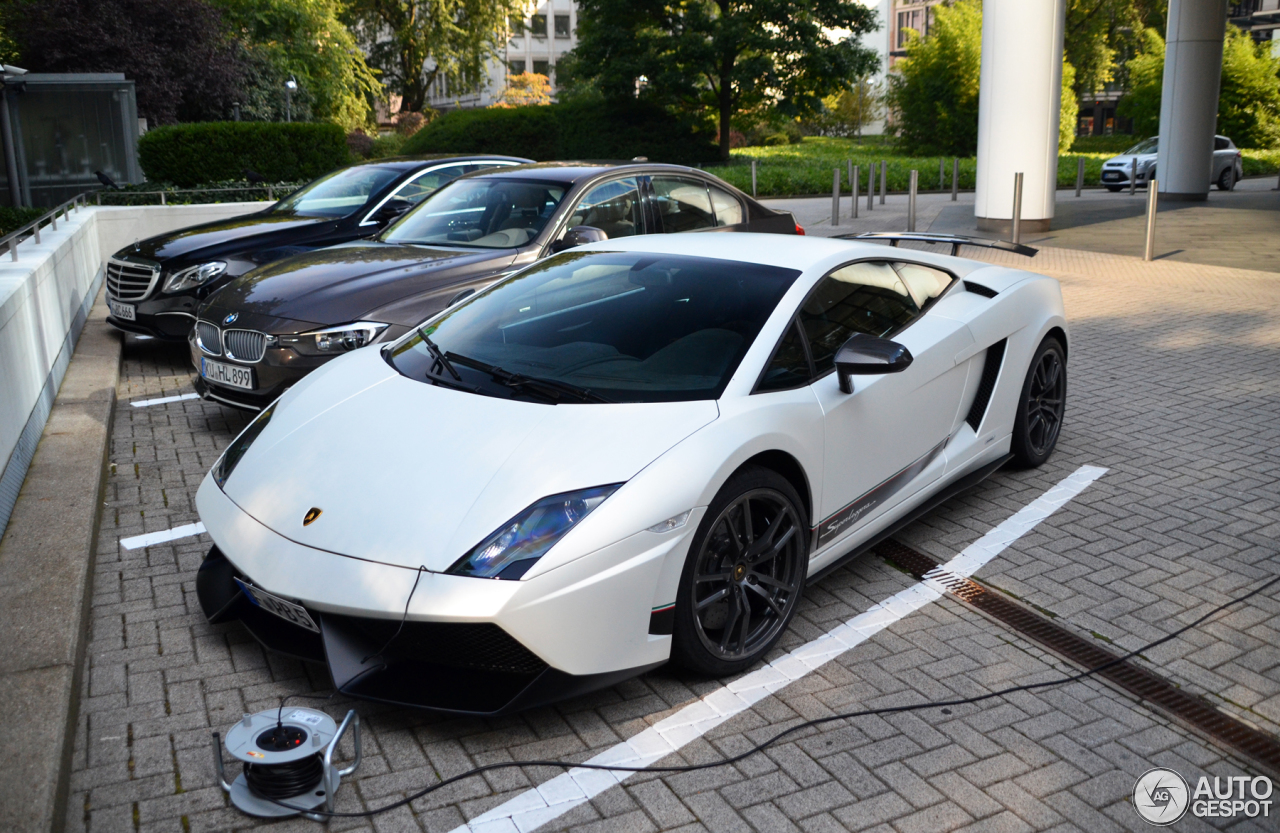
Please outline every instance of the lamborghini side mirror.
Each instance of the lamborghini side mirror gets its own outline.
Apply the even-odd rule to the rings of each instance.
[[[914,358],[905,346],[891,340],[858,333],[849,338],[836,354],[835,361],[841,392],[853,393],[852,375],[879,375],[904,371],[912,362]]]

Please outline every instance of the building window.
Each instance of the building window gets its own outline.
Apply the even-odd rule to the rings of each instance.
[[[513,60],[509,62],[509,70],[511,75],[519,75],[525,73],[526,69],[526,62],[523,60]]]
[[[543,14],[535,14],[531,16],[531,32],[536,37],[541,37],[545,38],[547,35],[547,15]]]
[[[555,37],[560,38],[569,38],[571,30],[570,25],[570,16],[566,14],[556,14],[554,18],[554,27]]]
[[[549,77],[549,61],[545,60],[534,60],[532,63],[534,73]]]
[[[906,47],[908,39],[907,30],[915,30],[922,40],[927,34],[929,13],[927,9],[917,9],[915,10],[899,12],[897,16],[897,48],[902,49]]]
[[[523,17],[511,16],[509,18],[509,27],[512,37],[518,37],[524,34],[526,27]]]

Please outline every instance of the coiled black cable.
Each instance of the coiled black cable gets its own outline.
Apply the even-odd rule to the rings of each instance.
[[[736,763],[774,745],[784,738],[806,729],[833,722],[863,717],[973,704],[1022,692],[1040,690],[1081,681],[1145,653],[1197,627],[1216,615],[1261,593],[1279,582],[1280,576],[1275,576],[1251,591],[1215,607],[1190,623],[1152,642],[1093,668],[1041,682],[1009,687],[973,697],[901,705],[836,714],[799,723],[738,754],[699,764],[651,766],[606,765],[554,760],[504,761],[477,767],[427,786],[408,796],[372,810],[349,812],[314,810],[293,806],[278,799],[272,799],[277,805],[300,812],[310,812],[330,818],[371,817],[409,804],[449,785],[493,770],[541,766],[567,770],[580,769],[622,772],[681,773],[715,768]]]
[[[272,764],[245,763],[243,769],[246,783],[251,793],[260,798],[275,802],[296,798],[313,790],[319,785],[323,777],[323,760],[320,752],[291,762]]]

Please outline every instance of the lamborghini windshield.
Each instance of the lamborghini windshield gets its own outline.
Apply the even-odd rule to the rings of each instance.
[[[552,218],[567,189],[565,185],[536,181],[524,182],[505,179],[468,178],[454,182],[434,193],[419,206],[387,230],[381,238],[384,242],[400,244],[418,244],[491,248],[516,248],[527,244],[537,236]]]
[[[485,394],[559,403],[676,401],[718,398],[770,314],[800,271],[717,259],[636,252],[570,252],[551,257],[447,312],[396,348],[389,361],[406,377]]]

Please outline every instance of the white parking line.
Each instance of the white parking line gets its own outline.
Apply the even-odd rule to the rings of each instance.
[[[686,744],[791,683],[803,677],[911,613],[942,597],[945,588],[927,579],[904,590],[810,642],[715,691],[629,739],[589,759],[592,764],[647,767],[679,750]],[[573,769],[561,774],[454,829],[453,833],[528,833],[629,778],[634,773]],[[969,576],[1107,472],[1107,468],[1083,466],[940,567],[956,575]]]
[[[149,546],[183,538],[195,536],[206,532],[203,523],[197,522],[166,530],[120,539],[119,543],[123,547],[130,550]]]
[[[139,401],[131,402],[131,406],[136,407],[146,407],[199,398],[199,394],[195,393],[180,395]]]

